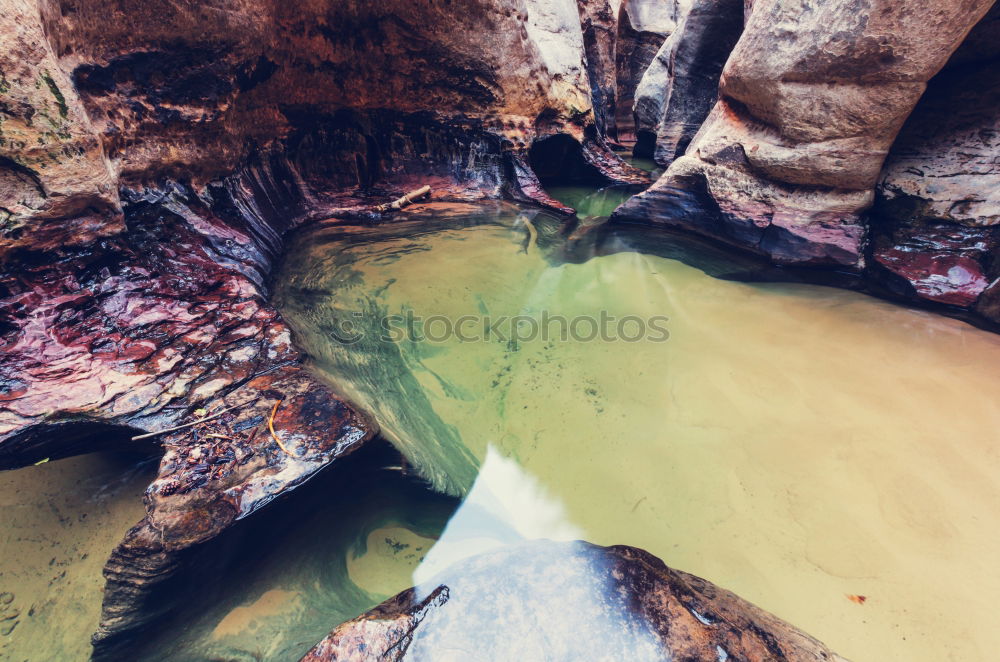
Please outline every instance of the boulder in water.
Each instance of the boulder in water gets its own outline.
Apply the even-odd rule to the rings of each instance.
[[[428,584],[402,593],[358,618],[341,625],[304,657],[302,662],[358,662],[370,660],[630,660],[634,662],[675,660],[717,662],[733,659],[750,662],[780,660],[807,662],[843,660],[816,640],[731,593],[697,577],[668,568],[662,561],[639,549],[625,546],[601,547],[583,542],[536,541],[470,558],[450,568]]]

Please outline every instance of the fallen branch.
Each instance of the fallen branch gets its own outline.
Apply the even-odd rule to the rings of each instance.
[[[377,211],[382,212],[393,210],[397,210],[409,205],[416,200],[425,196],[429,196],[431,190],[430,186],[426,185],[403,196],[389,204],[385,205],[380,205],[376,207]]]
[[[164,429],[159,431],[147,433],[132,437],[131,440],[134,441],[145,439],[161,435],[162,434],[192,427],[217,418],[233,410],[249,405],[257,400],[233,406],[207,417],[201,418],[193,422],[188,423]]]
[[[274,419],[279,406],[282,402],[282,400],[278,400],[275,404],[268,422],[268,427],[271,435],[274,440],[281,449],[283,451],[288,455],[292,457],[295,457],[290,451],[282,442],[277,435],[274,426]]]

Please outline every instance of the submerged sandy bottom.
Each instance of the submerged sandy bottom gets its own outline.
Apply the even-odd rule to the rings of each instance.
[[[203,662],[210,659],[231,662],[296,662],[338,624],[353,618],[412,585],[412,575],[457,506],[455,500],[430,491],[421,481],[400,474],[397,452],[373,444],[333,466],[209,544],[195,566],[171,580],[185,597],[183,609],[160,622],[135,658],[139,662]]]
[[[128,530],[144,516],[142,494],[155,472],[155,459],[139,463],[109,454],[93,454],[0,473],[0,659],[16,662],[50,660],[72,662],[89,660],[91,651],[90,636],[98,626],[104,585],[102,570],[110,554]]]
[[[649,550],[673,566],[709,579],[790,621],[857,662],[896,660],[990,660],[1000,647],[994,601],[999,592],[1000,446],[995,442],[1000,419],[1000,338],[960,323],[835,289],[798,285],[754,285],[718,280],[678,261],[624,251],[576,264],[551,264],[531,241],[524,219],[505,207],[481,226],[422,231],[418,222],[379,229],[321,230],[298,237],[279,281],[278,301],[320,370],[378,418],[395,443],[440,487],[466,493],[476,479],[477,465],[489,454],[514,461],[525,478],[492,481],[487,502],[525,536],[582,537],[599,544],[630,544]],[[409,311],[425,317],[533,314],[669,316],[667,342],[485,341],[380,341],[372,337],[380,318]],[[329,340],[348,318],[369,334],[348,347]]]

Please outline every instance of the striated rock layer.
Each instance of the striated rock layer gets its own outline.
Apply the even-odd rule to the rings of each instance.
[[[0,55],[0,469],[126,444],[137,434],[187,426],[152,438],[163,452],[158,476],[146,493],[146,513],[109,560],[102,623],[95,637],[95,659],[127,659],[142,630],[178,605],[160,596],[180,565],[211,540],[373,437],[376,426],[303,371],[287,327],[266,300],[271,263],[281,253],[284,234],[303,222],[335,216],[378,218],[372,207],[426,183],[440,200],[506,196],[572,212],[545,195],[528,155],[534,141],[559,136],[576,146],[564,157],[606,181],[643,185],[649,179],[612,155],[596,127],[579,8],[575,0],[475,0],[459,11],[435,1],[281,3],[270,0],[224,0],[211,4],[153,0],[3,0],[0,29],[6,47]]]
[[[0,164],[1,221],[0,254],[12,248],[37,246],[43,231],[75,244],[122,230],[118,188],[175,178],[201,185],[236,171],[253,153],[274,147],[305,124],[347,108],[362,115],[388,110],[401,115],[429,114],[439,122],[479,126],[514,152],[526,149],[535,137],[565,131],[580,140],[594,121],[581,22],[575,0],[476,0],[457,11],[432,0],[397,2],[276,3],[269,0],[228,0],[208,6],[160,0],[139,3],[134,0],[7,0],[0,30],[13,44],[0,58],[4,99]],[[361,144],[357,162],[340,175],[356,170],[359,185],[378,178],[392,152]],[[415,150],[425,161],[440,162],[448,156]]]
[[[205,418],[205,422],[156,437],[163,450],[158,476],[146,493],[146,517],[125,537],[105,569],[108,580],[101,628],[96,637],[95,658],[121,659],[114,647],[136,635],[149,620],[174,605],[148,600],[149,593],[170,576],[180,554],[214,537],[371,438],[377,428],[301,369],[301,355],[292,346],[289,330],[262,297],[260,282],[271,258],[261,234],[275,231],[271,226],[231,226],[217,216],[248,200],[240,189],[262,184],[248,176],[228,182],[236,196],[219,187],[211,204],[180,187],[134,194],[123,207],[127,232],[90,247],[40,255],[52,260],[35,264],[26,255],[19,273],[3,277],[0,310],[4,325],[0,402],[0,467],[7,468],[128,443],[128,437],[144,430],[163,430]],[[281,445],[269,433],[266,422],[280,401],[273,420]],[[271,189],[269,199],[277,201],[282,192]]]
[[[356,662],[380,660],[445,660],[475,658],[489,660],[606,660],[719,662],[729,659],[757,662],[776,660],[811,662],[843,660],[819,642],[725,590],[692,575],[670,569],[662,561],[641,550],[627,546],[601,547],[582,542],[564,543],[541,541],[489,553],[461,562],[424,586],[402,593],[356,619],[338,627],[303,658],[302,662]]]

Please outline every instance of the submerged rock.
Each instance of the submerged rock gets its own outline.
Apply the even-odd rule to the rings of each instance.
[[[582,542],[563,543],[538,541],[481,555],[456,564],[425,585],[402,593],[362,616],[340,626],[303,658],[302,662],[341,662],[377,660],[605,660],[723,662],[730,659],[752,662],[783,660],[800,662],[843,661],[821,643],[731,593],[697,577],[668,568],[662,561],[641,550],[627,546],[601,547]]]

